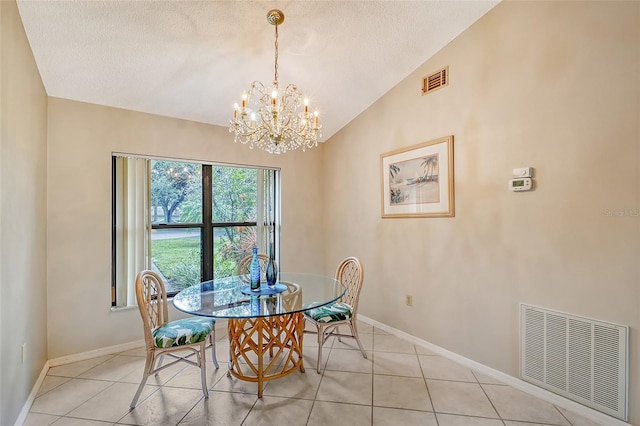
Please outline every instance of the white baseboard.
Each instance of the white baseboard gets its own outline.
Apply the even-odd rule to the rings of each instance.
[[[26,420],[31,407],[40,388],[45,378],[50,367],[48,360],[44,365],[39,376],[32,389],[24,405],[15,422],[14,426],[22,426]]]
[[[43,367],[41,372],[28,397],[14,425],[15,426],[22,426],[25,422],[32,405],[39,390],[46,376],[49,369],[53,367],[102,356],[120,352],[145,346],[144,340],[139,340],[103,348],[48,360]]]
[[[358,320],[371,325],[403,339],[425,348],[432,352],[450,359],[517,389],[532,395],[555,405],[576,413],[593,421],[612,426],[629,426],[630,424],[553,393],[512,376],[479,363],[424,340],[418,338],[362,315],[358,313]]]
[[[62,365],[106,355],[112,354],[142,347],[145,345],[144,339],[130,342],[98,349],[76,354],[52,359],[48,361],[50,367],[54,367]]]

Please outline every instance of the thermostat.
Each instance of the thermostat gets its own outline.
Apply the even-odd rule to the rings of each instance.
[[[532,177],[533,169],[530,167],[522,167],[524,168],[519,168],[513,169],[513,177],[516,178],[530,178]]]
[[[515,179],[511,179],[509,182],[509,188],[513,191],[528,191],[532,189],[532,179],[530,178],[517,178]]]

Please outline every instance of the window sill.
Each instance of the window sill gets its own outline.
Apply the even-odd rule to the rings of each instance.
[[[119,306],[113,307],[113,305],[110,309],[111,312],[119,312],[133,310],[138,310],[138,306]]]

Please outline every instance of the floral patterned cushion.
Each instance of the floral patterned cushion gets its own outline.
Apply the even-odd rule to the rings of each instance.
[[[204,341],[213,330],[215,323],[215,319],[211,318],[198,317],[182,319],[170,322],[152,332],[156,347],[165,348],[179,346],[197,343]]]
[[[312,308],[304,313],[306,315],[312,318],[317,322],[322,323],[328,323],[338,321],[343,321],[352,317],[352,309],[350,305],[341,302],[338,302],[322,306],[313,309],[314,303],[308,306]]]

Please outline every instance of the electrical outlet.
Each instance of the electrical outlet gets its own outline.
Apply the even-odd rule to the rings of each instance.
[[[25,343],[23,343],[21,349],[21,363],[23,363],[25,362],[26,354],[27,344]]]
[[[410,307],[412,306],[413,300],[412,295],[406,295],[406,305]]]

